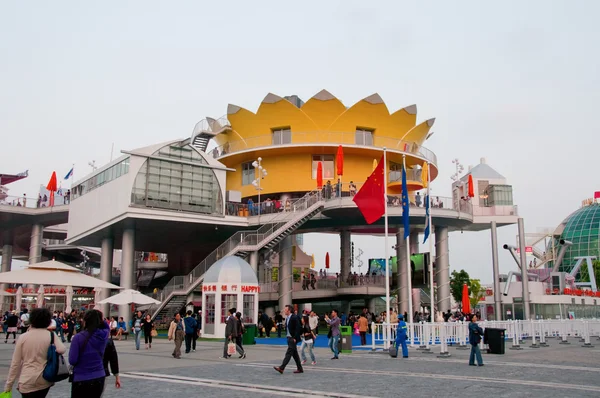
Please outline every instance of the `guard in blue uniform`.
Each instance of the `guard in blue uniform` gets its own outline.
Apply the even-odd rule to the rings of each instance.
[[[403,319],[403,315],[398,315],[398,324],[396,334],[396,339],[395,341],[397,350],[401,345],[402,349],[402,354],[403,358],[408,358],[408,350],[406,342],[407,338],[407,325]]]

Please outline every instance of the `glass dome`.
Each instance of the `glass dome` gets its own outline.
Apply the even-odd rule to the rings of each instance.
[[[559,271],[569,272],[575,264],[575,257],[592,256],[600,257],[599,246],[600,248],[600,204],[594,202],[593,204],[583,207],[574,212],[565,219],[559,227],[562,231],[559,239],[569,240],[574,244],[566,250],[564,259]],[[555,247],[558,247],[558,242],[554,241]]]

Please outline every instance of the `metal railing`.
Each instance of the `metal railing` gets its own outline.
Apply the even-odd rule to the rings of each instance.
[[[315,144],[354,145],[367,147],[382,148],[386,147],[391,150],[404,152],[418,156],[437,166],[437,156],[430,150],[413,142],[404,141],[391,137],[373,136],[373,143],[369,145],[360,144],[356,142],[356,132],[336,132],[324,131],[298,132],[290,131],[291,137],[289,142],[283,142],[281,145],[302,144],[300,145]],[[212,153],[219,157],[249,149],[277,146],[273,141],[273,134],[269,134],[252,137],[248,137],[242,140],[230,141],[216,148]]]
[[[256,245],[273,234],[276,230],[295,220],[290,220],[287,213],[283,213],[275,217],[255,231],[247,231],[237,232],[213,251],[188,274],[184,276],[176,276],[171,279],[164,288],[161,293],[162,300],[166,300],[171,293],[180,290],[186,290],[192,285],[218,260],[228,255],[237,248],[243,246],[252,246]],[[320,201],[321,197],[320,191],[314,191],[307,194],[303,197],[294,201],[294,207],[298,213],[303,212]]]
[[[518,216],[518,207],[515,205],[511,206],[495,206],[491,207],[473,206],[473,215],[476,216]]]
[[[216,133],[220,131],[226,127],[231,127],[231,125],[227,118],[227,114],[217,119],[203,119],[197,123],[194,127],[192,134],[192,139],[198,134],[205,132]]]
[[[303,281],[303,280],[293,282],[292,291],[336,290],[342,288],[380,287],[385,287],[385,276],[374,276],[376,277],[363,278],[362,283],[359,281],[355,284],[350,283],[331,277],[319,279],[315,279],[314,288],[313,287],[312,280]],[[279,281],[272,281],[270,282],[262,282],[259,284],[261,293],[274,293],[279,292]]]
[[[0,206],[11,206],[16,207],[35,208],[39,208],[50,207],[49,199],[47,196],[45,202],[43,197],[12,196],[6,196],[0,200]],[[65,204],[69,204],[69,197],[60,195],[55,195],[55,199],[54,206],[60,206]]]

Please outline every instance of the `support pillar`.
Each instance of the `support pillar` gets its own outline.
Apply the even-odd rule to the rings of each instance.
[[[449,261],[448,236],[448,228],[436,226],[435,231],[436,257],[435,265],[436,265],[435,279],[437,286],[437,301],[438,311],[445,312],[451,308],[450,282]]]
[[[12,265],[13,243],[13,236],[12,231],[4,231],[3,236],[2,262],[1,265],[1,272],[10,272]],[[0,284],[0,291],[6,291],[8,284]]]
[[[410,255],[417,254],[419,253],[419,232],[414,230],[410,232]]]
[[[372,298],[364,300],[366,301],[366,306],[371,313],[375,314],[376,312],[376,302],[377,298]]]
[[[280,243],[279,262],[279,310],[282,311],[286,304],[292,305],[292,290],[293,286],[292,263],[292,247],[295,240],[293,236],[288,236]]]
[[[398,313],[402,314],[405,312],[409,313],[409,302],[408,279],[408,267],[411,265],[406,262],[406,252],[407,248],[406,241],[404,237],[404,228],[398,228],[396,235],[396,252],[398,267],[398,277],[399,299],[398,298],[399,306]]]
[[[35,264],[41,262],[42,252],[42,246],[43,226],[40,224],[32,224],[32,230],[30,243],[29,256],[29,264]]]
[[[122,254],[121,269],[120,286],[126,289],[132,289],[133,285],[135,262],[135,228],[127,228],[123,230],[122,245]],[[132,313],[130,305],[119,305],[119,316],[124,318],[127,326],[129,329],[129,323],[131,319]]]
[[[503,317],[501,302],[501,297],[499,275],[499,268],[497,234],[497,229],[496,222],[492,220],[491,225],[491,234],[492,254],[493,276],[493,286],[495,321],[501,321]]]
[[[258,277],[258,251],[254,251],[249,253],[249,263],[252,268],[257,275]]]
[[[530,297],[528,283],[528,271],[526,253],[526,248],[524,226],[524,222],[523,218],[518,218],[519,247],[520,251],[520,259],[522,279],[523,308],[524,310],[524,320],[528,320],[531,319],[531,314]]]
[[[351,271],[351,233],[349,230],[345,230],[340,233],[340,245],[341,253],[340,260],[341,258],[340,270],[342,285],[347,281],[348,275]]]
[[[101,251],[100,274],[100,280],[111,283],[112,279],[112,270],[113,260],[114,246],[114,242],[113,238],[104,238],[101,242]],[[100,309],[105,317],[110,317],[110,304],[103,304]],[[104,299],[109,298],[112,292],[108,289],[104,289],[101,293],[101,298]]]

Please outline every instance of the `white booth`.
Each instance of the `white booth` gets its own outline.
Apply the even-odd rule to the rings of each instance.
[[[258,282],[257,275],[248,262],[236,256],[229,256],[221,259],[213,264],[205,274],[202,289],[202,308],[203,312],[202,327],[202,336],[210,338],[224,338],[226,321],[229,309],[236,308],[242,315],[242,322],[246,324],[256,324],[258,320],[258,308],[260,288]]]

